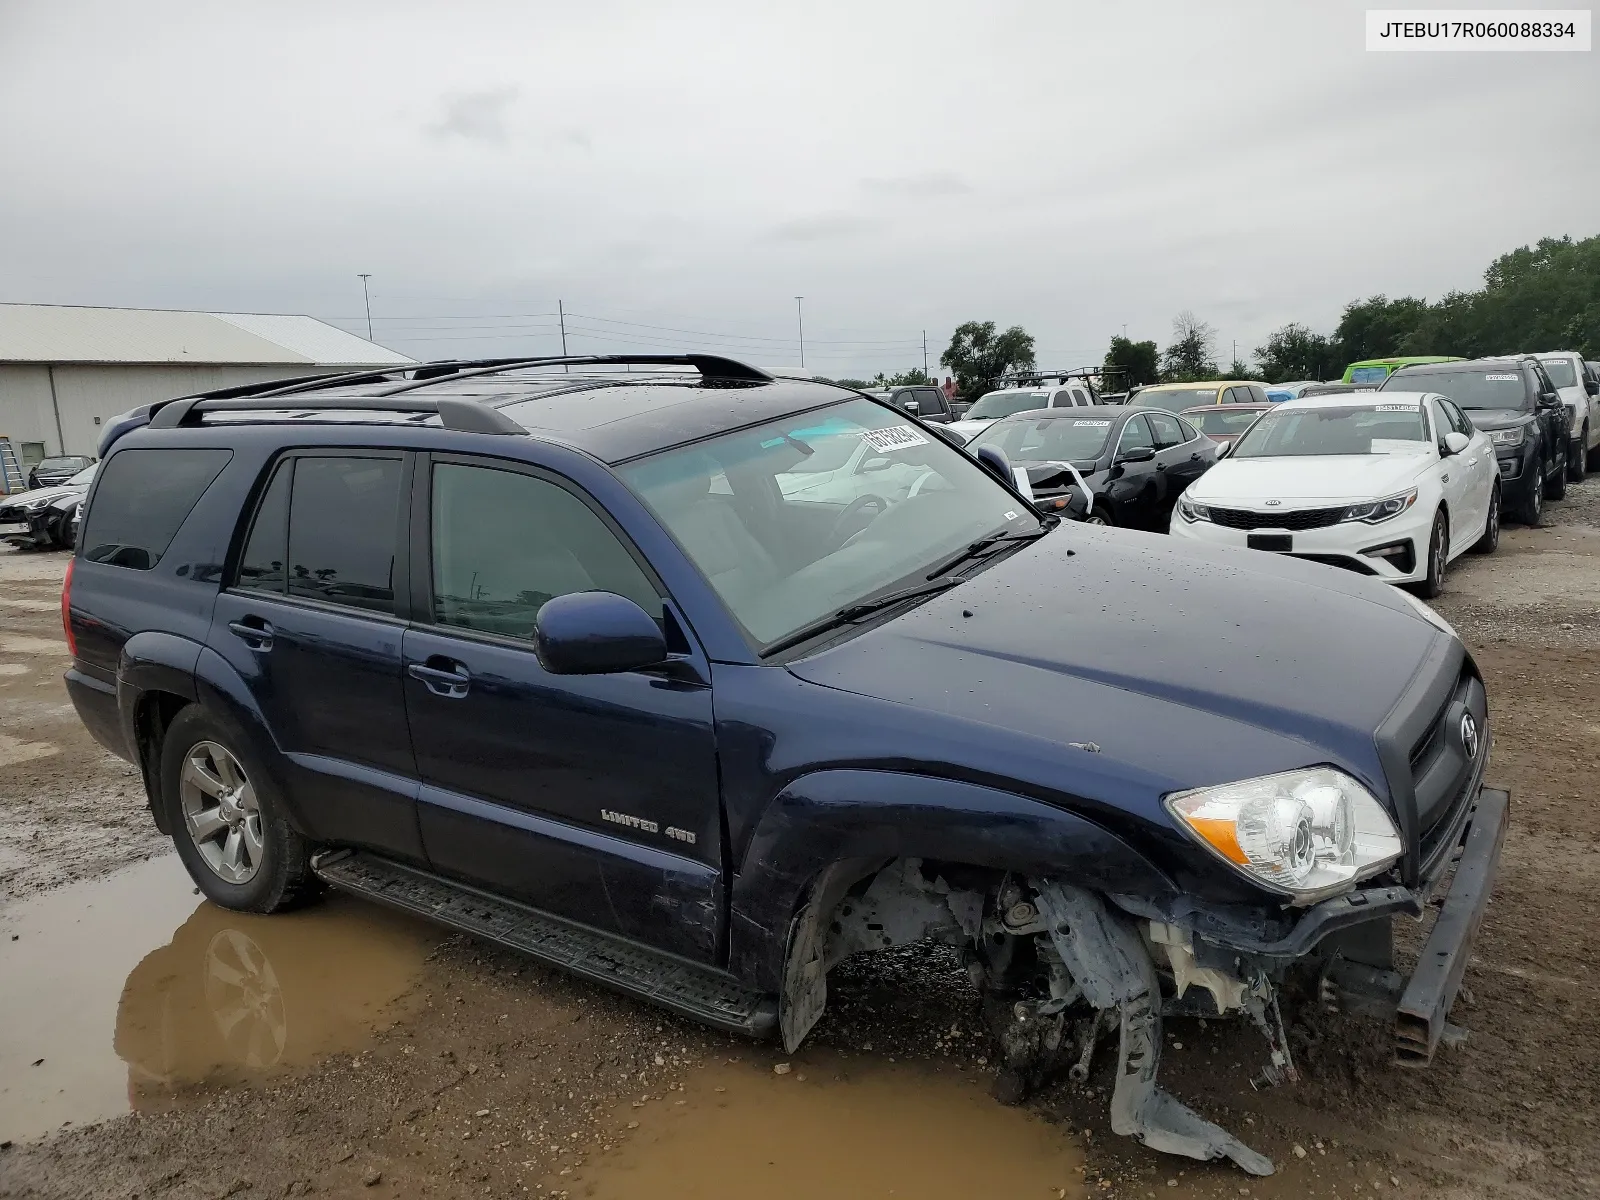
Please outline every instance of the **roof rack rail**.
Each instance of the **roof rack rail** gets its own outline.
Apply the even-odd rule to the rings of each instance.
[[[230,397],[205,396],[185,398],[168,402],[152,413],[149,426],[155,429],[175,428],[197,424],[199,417],[207,413],[256,411],[261,412],[321,409],[438,415],[445,428],[457,431],[525,435],[527,430],[497,409],[470,399],[455,397],[410,397],[394,400],[376,396],[346,397],[333,402],[317,401],[310,397],[286,398],[267,395]]]
[[[1050,379],[1064,382],[1073,379],[1092,380],[1127,374],[1126,369],[1115,367],[1092,366],[1076,369],[1059,371],[1049,370],[1034,370],[1003,373],[999,378],[1001,383],[1035,383]]]

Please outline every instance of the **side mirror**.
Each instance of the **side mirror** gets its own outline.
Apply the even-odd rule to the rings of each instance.
[[[1234,443],[1230,440],[1219,444],[1216,451],[1216,455],[1219,460],[1227,456],[1231,451]]]
[[[914,399],[910,400],[906,400],[902,402],[902,408],[906,411],[914,415],[918,413],[918,402]]]
[[[1153,446],[1137,446],[1121,452],[1116,457],[1116,463],[1138,463],[1152,461],[1156,456],[1156,452]]]
[[[1562,403],[1557,393],[1542,393],[1539,398],[1539,407],[1550,408],[1560,407]]]
[[[1009,486],[1014,486],[1012,468],[1005,453],[997,447],[989,445],[979,447],[974,453],[976,460],[992,475],[1001,482]]]
[[[1443,445],[1447,453],[1451,455],[1457,455],[1466,450],[1470,442],[1469,436],[1453,430],[1445,434]]]
[[[665,639],[658,625],[637,603],[614,593],[595,591],[568,594],[551,599],[540,608],[535,620],[534,641],[537,658],[544,670],[557,675],[605,674],[636,670],[663,662],[667,656]]]

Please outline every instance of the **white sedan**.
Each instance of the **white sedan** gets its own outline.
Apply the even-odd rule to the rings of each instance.
[[[1292,554],[1395,583],[1416,584],[1425,597],[1440,593],[1448,563],[1464,551],[1492,552],[1498,544],[1500,505],[1499,474],[1491,442],[1449,399],[1435,394],[1383,392],[1327,395],[1288,401],[1263,415],[1232,444],[1227,456],[1186,490],[1174,508],[1170,529],[1174,537]]]

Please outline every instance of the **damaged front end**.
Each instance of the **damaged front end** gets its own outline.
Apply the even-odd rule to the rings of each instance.
[[[1388,886],[1357,889],[1306,908],[1279,911],[1263,922],[1189,901],[1158,909],[1148,898],[1103,894],[1062,879],[1019,876],[912,859],[841,863],[819,882],[792,932],[779,1020],[788,1050],[794,1049],[823,1012],[827,970],[850,954],[931,939],[961,947],[1006,1064],[997,1091],[1010,1103],[1059,1073],[1086,1082],[1098,1046],[1115,1031],[1119,1051],[1110,1113],[1113,1131],[1163,1152],[1203,1160],[1227,1159],[1251,1174],[1271,1175],[1274,1163],[1157,1086],[1164,1016],[1248,1018],[1265,1038],[1265,1060],[1253,1083],[1260,1088],[1297,1080],[1279,1001],[1280,986],[1292,971],[1314,973],[1323,1004],[1393,1021],[1397,1062],[1426,1063],[1438,1043],[1458,1033],[1447,1021],[1488,896],[1506,827],[1509,796],[1486,788],[1473,801],[1461,830],[1449,885],[1443,870],[1414,888]],[[1396,914],[1418,917],[1435,904],[1440,915],[1409,979],[1394,969],[1390,928]]]

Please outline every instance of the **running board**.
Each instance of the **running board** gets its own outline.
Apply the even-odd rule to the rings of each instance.
[[[598,931],[456,882],[368,854],[341,850],[320,854],[312,861],[315,874],[332,886],[426,918],[527,955],[579,977],[643,999],[713,1027],[754,1038],[767,1038],[778,1025],[775,999],[746,988],[722,972],[604,932]]]

